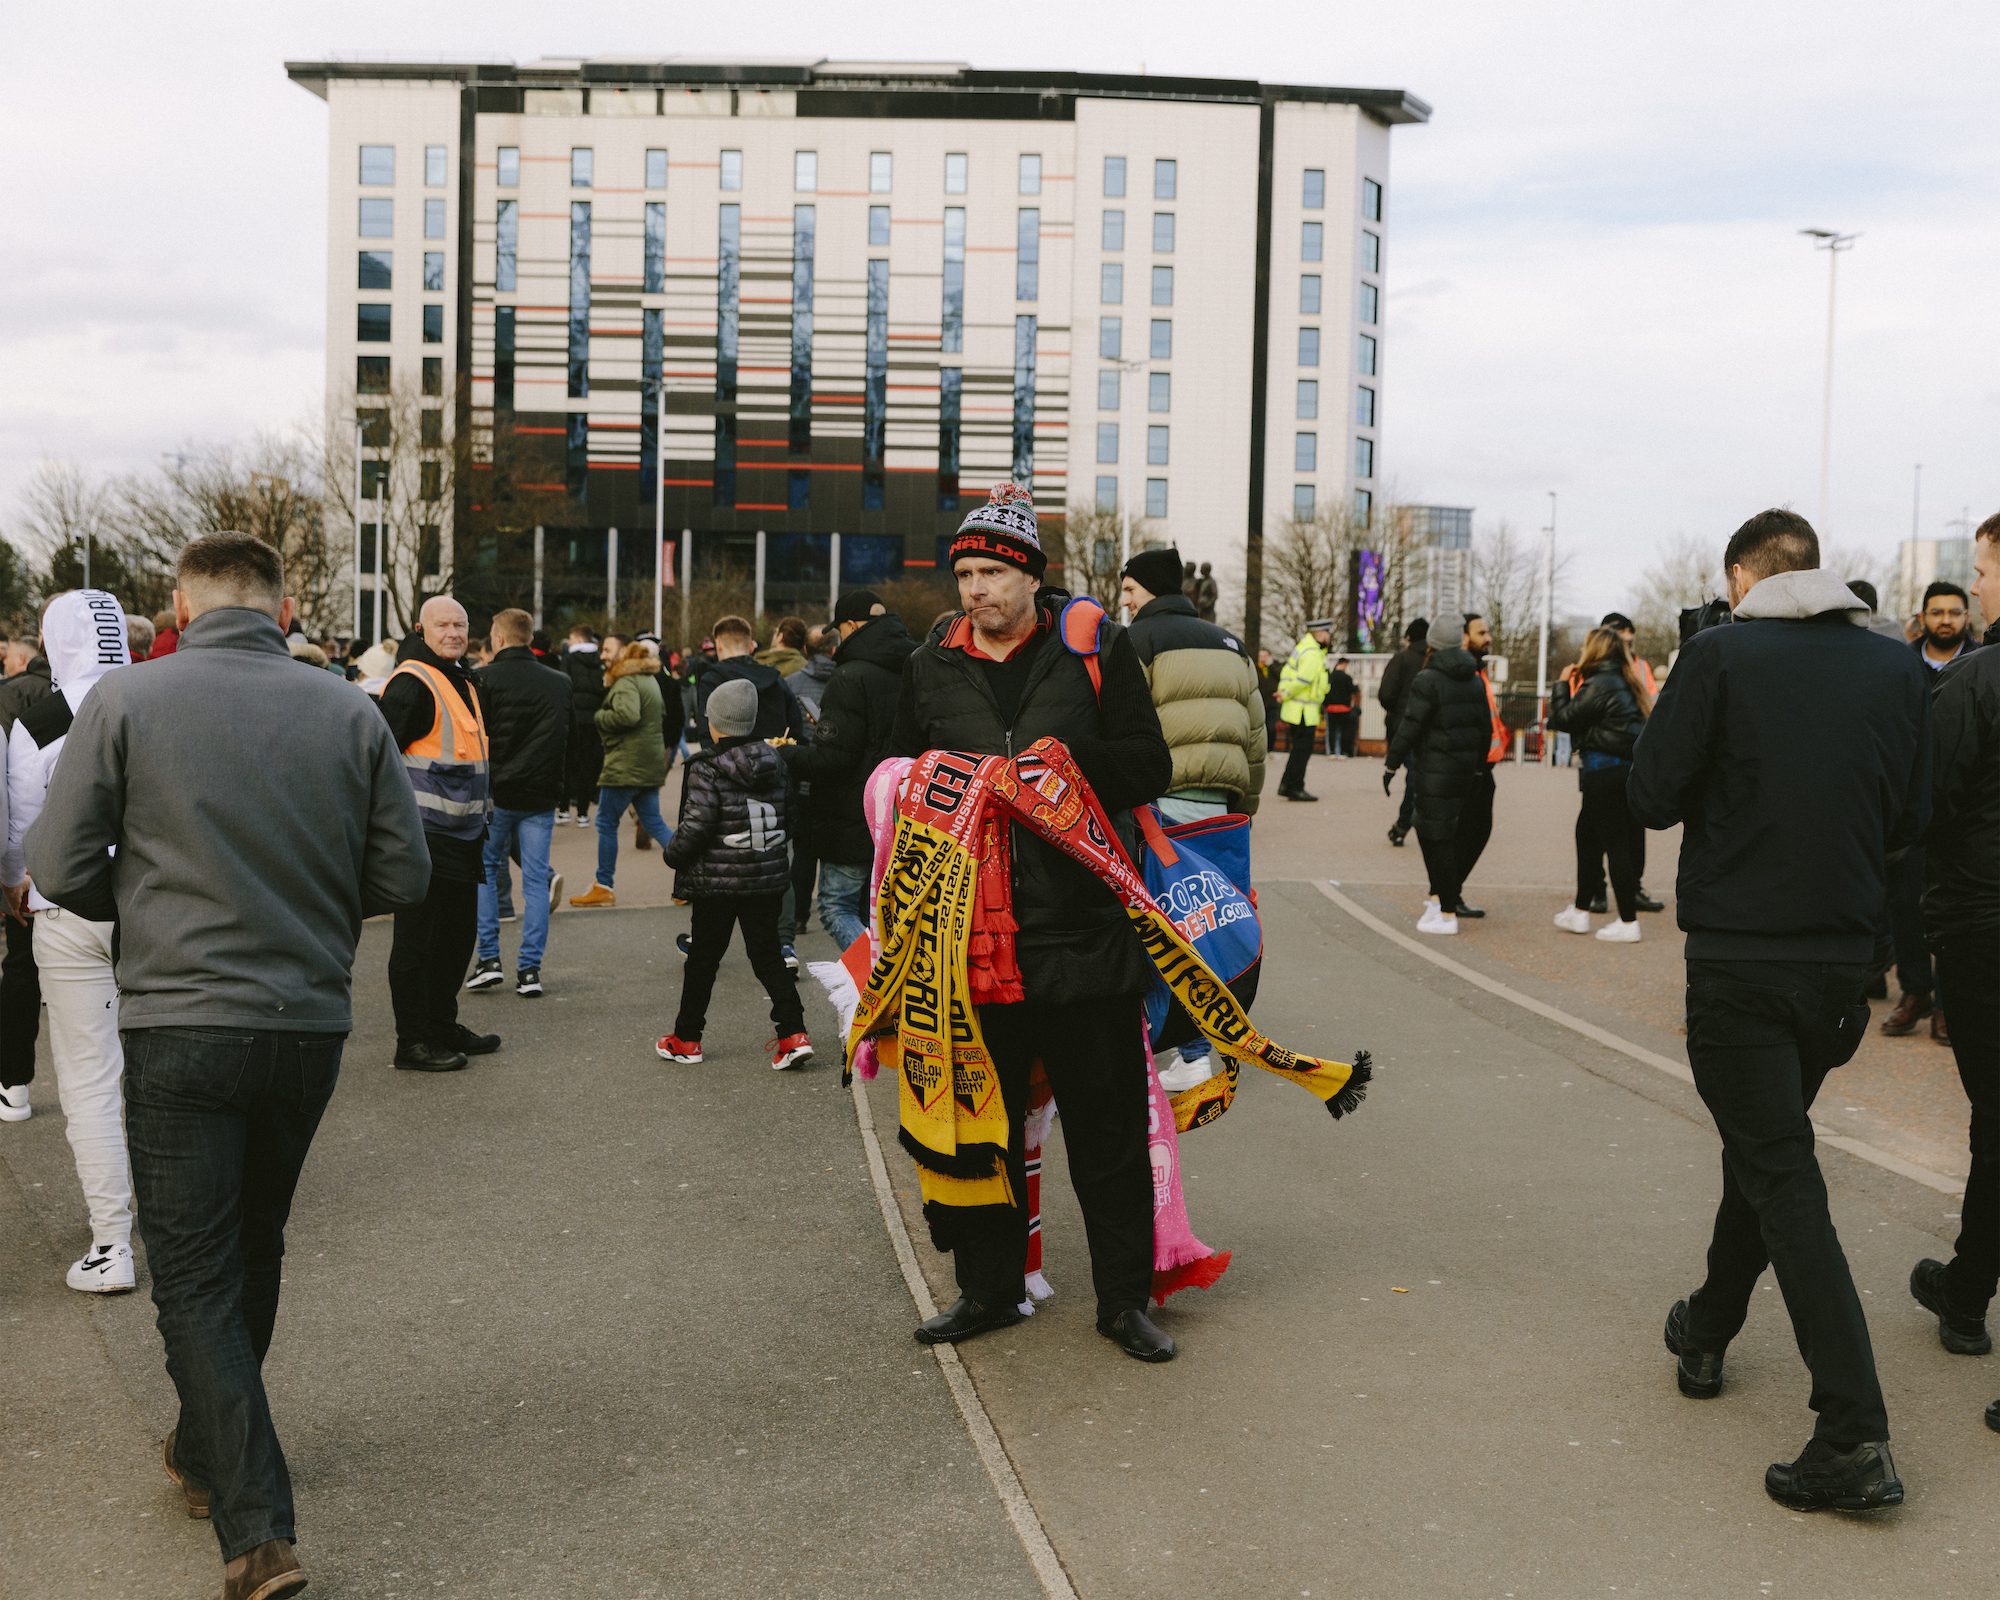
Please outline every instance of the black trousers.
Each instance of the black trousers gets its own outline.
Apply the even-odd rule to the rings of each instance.
[[[1888,1425],[1864,1312],[1831,1218],[1809,1110],[1828,1072],[1850,1059],[1867,1027],[1866,964],[1690,960],[1687,964],[1687,1048],[1698,1091],[1714,1118],[1723,1143],[1723,1193],[1714,1224],[1706,1281],[1690,1299],[1690,1333],[1697,1347],[1720,1351],[1742,1327],[1757,1279],[1767,1264],[1774,1267],[1799,1349],[1812,1375],[1811,1407],[1818,1413],[1817,1436],[1840,1444],[1888,1439]]]
[[[814,842],[812,818],[808,810],[810,795],[794,792],[789,798],[787,812],[788,829],[790,834],[790,884],[780,916],[781,943],[795,943],[798,936],[809,929],[812,894],[817,875],[818,859]]]
[[[1640,881],[1641,863],[1634,860],[1632,841],[1635,823],[1626,800],[1626,784],[1632,767],[1627,762],[1581,774],[1581,805],[1575,827],[1577,866],[1577,907],[1588,907],[1605,888],[1604,861],[1609,860],[1611,885],[1621,922],[1636,919],[1636,894]]]
[[[1961,1229],[1946,1276],[1950,1298],[1970,1311],[1983,1310],[2000,1286],[2000,984],[2000,930],[1946,936],[1935,948],[1938,991],[1949,1020],[1950,1043],[1971,1108],[1970,1125],[1971,1166],[1962,1208]]]
[[[33,920],[23,923],[8,915],[5,920],[5,955],[0,960],[0,1086],[11,1088],[34,1081],[35,1056],[40,1024],[41,993],[32,940]]]
[[[954,1252],[957,1283],[964,1294],[984,1305],[1016,1305],[1026,1298],[1024,1271],[1029,1239],[1023,1127],[1031,1065],[1039,1057],[1060,1111],[1071,1181],[1083,1213],[1099,1317],[1145,1307],[1151,1291],[1153,1258],[1153,1179],[1149,1142],[1149,1101],[1137,999],[1116,997],[1058,1004],[1026,1003],[978,1008],[982,1033],[996,1066],[1009,1120],[1008,1175],[1018,1206],[967,1208],[930,1207],[933,1242]]]
[[[1476,865],[1491,835],[1495,794],[1495,782],[1492,763],[1482,765],[1461,807],[1453,842],[1456,849],[1458,882],[1461,889]]]
[[[579,816],[586,814],[598,798],[599,778],[603,762],[603,746],[594,725],[587,720],[572,731],[566,771],[566,779],[571,804]]]
[[[782,894],[754,896],[701,896],[690,901],[692,929],[674,1035],[695,1042],[702,1038],[714,983],[734,928],[740,924],[749,964],[770,998],[770,1016],[780,1038],[806,1030],[794,972],[787,968],[781,954],[778,927]]]
[[[1317,729],[1304,723],[1284,724],[1287,737],[1288,754],[1285,769],[1278,789],[1281,795],[1303,791],[1310,759],[1314,751]]]
[[[1888,862],[1886,892],[1888,919],[1895,949],[1897,979],[1902,993],[1929,996],[1935,988],[1930,949],[1927,943],[1920,901],[1925,873],[1925,849],[1920,845],[1908,848],[1899,859]]]
[[[476,941],[478,884],[434,878],[422,905],[397,912],[388,971],[399,1046],[418,1043],[451,1046],[457,1028],[459,987],[465,978]]]
[[[1455,839],[1427,839],[1420,832],[1418,840],[1427,872],[1429,892],[1439,900],[1441,910],[1447,913],[1454,911],[1462,894],[1463,883]]]

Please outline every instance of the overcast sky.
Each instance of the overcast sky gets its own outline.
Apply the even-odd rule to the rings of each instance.
[[[1679,531],[1719,540],[1751,511],[1780,502],[1817,518],[1827,263],[1796,230],[1823,226],[1864,235],[1842,262],[1829,543],[1889,554],[1912,527],[1912,464],[1923,462],[1922,535],[2000,510],[1999,142],[1990,105],[2000,6],[1685,0],[1674,7],[1486,0],[1123,5],[1027,0],[973,7],[772,3],[703,8],[594,4],[181,4],[25,9],[12,15],[0,67],[0,122],[9,156],[0,179],[0,526],[37,458],[53,453],[105,470],[143,466],[180,442],[226,440],[314,409],[323,384],[325,105],[283,77],[283,60],[355,53],[417,59],[643,52],[966,60],[976,65],[1199,74],[1409,89],[1435,106],[1434,121],[1393,134],[1382,460],[1404,496],[1539,529],[1558,490],[1560,541],[1574,556],[1571,609],[1620,604],[1658,541]]]

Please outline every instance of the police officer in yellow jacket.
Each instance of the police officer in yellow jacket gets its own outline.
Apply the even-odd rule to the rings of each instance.
[[[1332,619],[1311,620],[1281,672],[1279,688],[1279,720],[1287,728],[1288,758],[1277,792],[1289,801],[1315,801],[1318,797],[1306,791],[1304,783],[1329,685],[1327,661],[1333,623]]]
[[[394,1066],[405,1070],[450,1071],[465,1068],[469,1056],[498,1050],[500,1037],[475,1033],[457,1020],[457,995],[473,954],[486,825],[491,808],[487,733],[477,685],[462,663],[468,640],[467,615],[454,599],[441,595],[424,602],[417,629],[398,649],[398,663],[378,702],[404,758],[432,859],[431,886],[423,904],[397,912],[388,976],[398,1035]]]

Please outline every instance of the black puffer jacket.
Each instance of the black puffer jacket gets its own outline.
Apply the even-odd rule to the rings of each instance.
[[[889,754],[905,663],[918,646],[894,613],[873,618],[843,641],[833,657],[834,672],[822,691],[813,741],[780,749],[794,777],[811,785],[812,839],[818,858],[850,866],[873,861],[873,841],[864,819],[862,801],[865,784],[877,765]]]
[[[1927,935],[1934,941],[1969,934],[1988,934],[2000,927],[2000,650],[1985,648],[1961,656],[1933,677],[1932,712],[1935,744],[1932,822],[1924,841],[1925,879],[1922,904]]]
[[[1454,838],[1460,807],[1484,765],[1491,738],[1491,712],[1476,659],[1462,647],[1437,650],[1411,683],[1387,757],[1387,768],[1392,773],[1407,762],[1413,767],[1415,791],[1415,823],[1420,839],[1439,840]]]
[[[1377,698],[1384,709],[1392,739],[1415,677],[1422,668],[1428,645],[1420,641],[1407,645],[1393,655],[1384,670],[1379,684]]]
[[[1576,749],[1631,760],[1637,739],[1644,726],[1645,715],[1629,684],[1616,666],[1607,661],[1593,668],[1573,695],[1567,675],[1558,679],[1551,692],[1549,723],[1555,730],[1570,733]]]
[[[691,757],[686,763],[677,829],[663,852],[665,864],[677,872],[676,894],[683,898],[723,896],[782,895],[789,882],[786,778],[776,750],[753,736],[732,736]]]
[[[527,645],[503,648],[487,666],[473,673],[485,708],[490,746],[490,778],[494,804],[503,809],[532,812],[551,810],[563,801],[565,769],[569,746],[573,688],[566,675],[540,663]]]
[[[738,678],[750,682],[758,691],[758,714],[750,735],[761,740],[787,734],[801,744],[811,737],[804,710],[777,670],[746,655],[726,658],[698,665],[695,683],[699,740],[705,747],[714,744],[705,710],[709,697],[718,686]]]

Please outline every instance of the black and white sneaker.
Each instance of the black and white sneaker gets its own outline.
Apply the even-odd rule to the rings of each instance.
[[[689,933],[684,932],[677,935],[675,941],[676,947],[684,957],[691,954],[691,937]]]
[[[132,1252],[129,1245],[113,1245],[93,1244],[92,1250],[68,1269],[67,1282],[72,1289],[89,1293],[118,1293],[132,1290],[135,1285],[135,1272]]]
[[[467,990],[478,991],[496,988],[505,981],[501,962],[496,958],[480,960],[473,973],[464,986]]]
[[[795,973],[799,968],[799,962],[792,945],[786,944],[781,947],[781,954],[787,968]]]
[[[516,992],[518,996],[533,998],[542,996],[544,992],[538,967],[522,968],[517,974]]]

